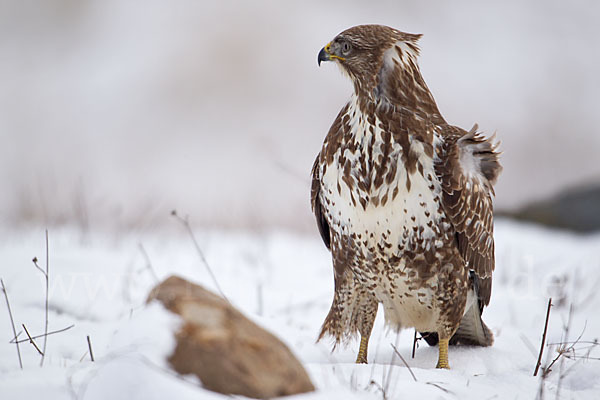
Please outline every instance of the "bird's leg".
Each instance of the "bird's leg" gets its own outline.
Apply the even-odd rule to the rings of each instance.
[[[361,320],[359,324],[358,329],[361,335],[361,339],[358,353],[356,363],[360,363],[367,364],[368,344],[374,323],[377,313],[378,302],[373,298],[368,297],[361,306]]]
[[[365,336],[361,334],[361,339],[358,353],[356,361],[357,364],[366,364],[368,363],[367,359],[369,336]]]
[[[439,355],[438,362],[435,368],[439,368],[450,369],[450,367],[448,361],[448,347],[449,341],[448,337],[443,339],[441,338],[440,337],[438,347],[439,345]]]

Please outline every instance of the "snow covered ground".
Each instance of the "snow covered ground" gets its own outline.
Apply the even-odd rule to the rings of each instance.
[[[380,314],[371,339],[369,365],[353,365],[357,343],[330,353],[329,343],[315,343],[317,332],[329,308],[333,289],[330,257],[316,234],[305,236],[287,232],[250,233],[196,230],[198,240],[222,288],[231,301],[253,319],[276,334],[286,342],[305,365],[319,391],[295,399],[389,399],[406,398],[477,399],[533,399],[542,388],[546,399],[597,399],[600,391],[600,347],[593,345],[591,353],[584,357],[600,330],[600,297],[595,294],[600,283],[600,235],[578,236],[500,220],[496,227],[497,263],[491,305],[484,311],[484,318],[497,337],[492,348],[450,348],[451,371],[436,370],[437,349],[421,344],[411,359],[413,330],[405,330],[398,336],[385,328]],[[195,379],[177,376],[166,369],[163,359],[173,346],[171,331],[177,328],[178,320],[157,305],[144,306],[148,290],[159,280],[174,273],[215,289],[190,240],[183,232],[120,236],[95,234],[83,240],[79,232],[67,230],[50,232],[50,298],[49,331],[75,325],[72,329],[48,337],[46,360],[40,369],[40,356],[29,342],[19,345],[24,367],[20,370],[5,301],[0,298],[0,396],[1,400],[40,398],[49,399],[220,399],[225,397],[201,389]],[[44,278],[30,260],[37,255],[41,268],[45,266],[44,230],[33,230],[25,232],[0,232],[0,275],[6,286],[18,332],[24,323],[32,336],[44,331]],[[554,300],[548,331],[548,342],[573,341],[582,334],[573,358],[561,358],[544,382],[532,376],[544,323],[547,300],[551,295]],[[545,348],[544,366],[556,356],[556,346]],[[392,350],[393,342],[409,365],[410,371]],[[90,335],[95,361],[91,363],[86,338]],[[572,304],[573,310],[567,338],[564,330]],[[41,348],[42,338],[35,341]]]

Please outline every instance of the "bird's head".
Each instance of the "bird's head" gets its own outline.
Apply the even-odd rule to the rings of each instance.
[[[417,69],[416,58],[419,52],[417,42],[421,35],[405,33],[386,26],[376,25],[360,25],[348,29],[340,33],[318,53],[318,65],[323,61],[332,61],[338,64],[343,72],[347,74],[353,82],[357,92],[371,93],[386,76],[389,72],[393,74],[396,67],[408,70],[412,68]]]

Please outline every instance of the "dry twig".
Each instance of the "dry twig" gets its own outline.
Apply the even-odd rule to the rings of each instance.
[[[43,355],[42,351],[39,348],[33,339],[30,335],[25,325],[23,323],[22,325],[24,330],[28,338],[28,340],[34,347],[40,355]]]
[[[138,246],[146,262],[146,269],[148,269],[156,282],[158,283],[159,279],[153,267],[150,259],[143,245],[144,244],[139,243]]]
[[[388,400],[387,394],[386,391],[383,386],[374,380],[371,380],[369,384],[370,386],[374,386],[375,388],[381,392],[383,400]]]
[[[48,231],[47,228],[45,232],[46,254],[46,267],[45,272],[38,264],[37,257],[34,257],[32,261],[37,269],[44,275],[45,279],[45,328],[43,338],[44,338],[42,351],[41,356],[40,367],[43,366],[44,361],[46,352],[47,339],[48,333],[48,325],[49,303],[49,248]]]
[[[384,394],[389,392],[389,384],[390,386],[392,372],[394,365],[393,361],[394,361],[395,354],[393,351],[392,354],[389,364],[389,368],[388,373],[386,379],[385,374],[382,378],[382,385],[384,388]],[[400,332],[398,330],[396,333],[395,346],[397,346],[398,345],[399,337]],[[391,346],[394,347],[394,345]]]
[[[417,379],[410,366],[409,365],[397,349],[392,343],[391,345],[394,351],[399,357],[404,364],[408,369],[411,375],[415,382],[417,382]]]
[[[521,333],[520,336],[520,338],[521,340],[534,357],[536,357],[535,347],[533,345],[525,335]]]
[[[542,340],[538,357],[536,365],[533,376],[537,376],[537,374],[541,365],[541,363],[543,352],[547,331],[550,312],[550,311],[552,304],[552,298],[550,298],[548,302],[546,317],[545,321],[545,325],[543,333]]]
[[[48,336],[54,334],[63,332],[68,330],[74,327],[75,325],[73,324],[69,326],[68,327],[53,331],[49,332],[46,334],[37,335],[30,338],[32,339],[36,339],[41,337]],[[18,340],[17,339],[20,334],[19,332],[9,343],[20,343],[29,342],[29,337],[28,339],[24,339]]]
[[[92,362],[96,361],[94,359],[90,337],[88,334],[87,339],[88,347],[91,360]]]
[[[553,366],[558,362],[560,367],[558,379],[556,387],[556,399],[560,398],[560,390],[563,379],[580,360],[593,360],[598,358],[590,357],[591,352],[600,344],[597,339],[590,341],[581,341],[587,326],[587,321],[578,337],[573,341],[569,341],[568,338],[571,325],[573,310],[573,305],[570,306],[567,322],[563,327],[562,341],[554,343],[548,343],[546,347],[556,346],[556,355],[550,362],[546,361],[546,366],[541,367],[542,371],[540,384],[538,392],[537,399],[543,399],[544,395],[544,382],[552,371]],[[564,370],[564,359],[569,359],[575,361],[570,367]],[[577,356],[577,351],[587,350],[583,356]],[[586,345],[582,347],[575,347],[580,343]]]
[[[17,335],[11,310],[8,296],[6,288],[2,279],[0,279],[0,281],[5,298],[9,315],[13,332],[13,334],[16,338]],[[15,343],[16,345],[19,363],[21,369],[23,369],[23,367],[20,350],[19,345],[18,343]]]
[[[186,229],[202,262],[205,266],[216,288],[224,299],[229,302],[228,298],[226,297],[224,293],[221,289],[216,278],[201,249],[198,243],[191,227],[187,216],[184,218],[177,214],[176,210],[173,210],[171,213]]]
[[[448,394],[453,394],[455,393],[443,387],[439,384],[435,382],[426,382],[426,384],[433,386],[439,389]]]
[[[414,359],[415,355],[415,353],[417,345],[417,332],[415,328],[414,334],[412,350],[411,357],[412,358]]]
[[[580,340],[584,335],[587,325],[587,321],[579,335],[574,341],[567,341],[572,318],[573,309],[573,305],[571,305],[567,324],[564,326],[563,341],[556,343],[549,344],[546,346],[556,345],[558,346],[556,350],[557,354],[555,358],[545,367],[542,367],[543,375],[545,378],[552,370],[552,368],[556,362],[560,360],[560,372],[557,387],[557,393],[559,393],[561,381],[568,373],[573,366],[563,372],[563,363],[564,359],[568,359],[576,361],[583,359],[588,360],[594,360],[595,358],[589,356],[594,348],[599,344],[597,340],[580,342]],[[576,351],[586,349],[587,349],[585,355],[578,358]],[[581,343],[588,344],[588,346],[577,348],[576,346]]]

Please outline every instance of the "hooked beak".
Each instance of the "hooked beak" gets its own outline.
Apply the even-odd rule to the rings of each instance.
[[[329,52],[328,51],[330,46],[328,43],[328,45],[321,49],[318,55],[318,63],[319,67],[321,63],[323,61],[330,61],[331,59]]]
[[[336,59],[336,60],[345,61],[346,59],[336,54],[335,55],[335,50],[332,54],[332,50],[331,47],[332,43],[330,42],[323,48],[321,50],[318,55],[318,65],[320,66],[321,62],[324,61],[330,61]]]

